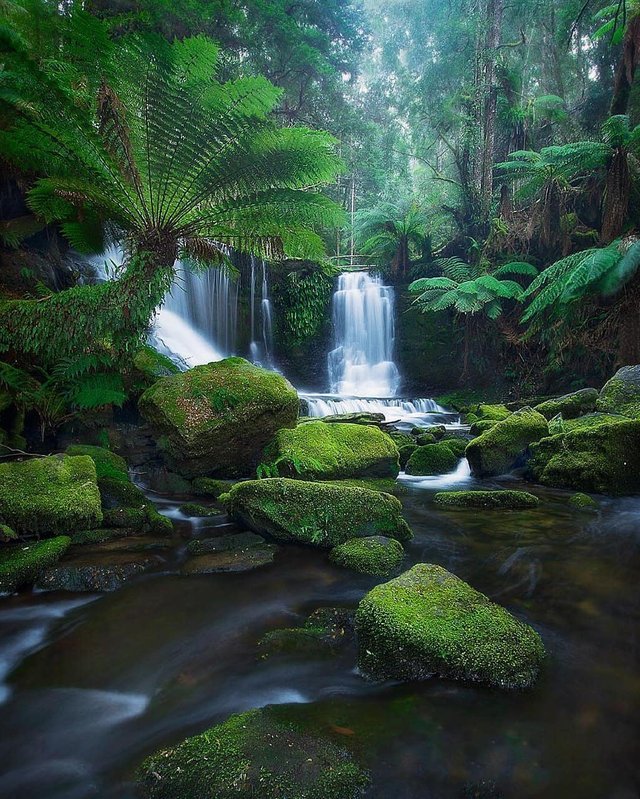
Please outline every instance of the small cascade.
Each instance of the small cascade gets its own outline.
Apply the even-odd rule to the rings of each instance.
[[[338,286],[333,299],[334,348],[328,355],[329,380],[331,393],[364,397],[394,397],[399,385],[399,372],[393,360],[394,336],[394,297],[392,288],[384,285],[380,279],[365,272],[348,272],[340,275]]]
[[[273,345],[273,331],[272,308],[269,292],[268,273],[265,261],[261,261],[261,293],[259,309],[257,303],[257,296],[256,285],[258,277],[257,272],[258,261],[253,255],[251,261],[250,288],[250,321],[251,329],[250,358],[253,362],[269,368],[274,368]],[[260,341],[258,340],[257,331],[258,317],[261,325]]]

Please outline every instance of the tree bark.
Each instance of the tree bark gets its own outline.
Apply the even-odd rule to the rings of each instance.
[[[610,115],[619,115],[627,113],[631,91],[635,76],[636,69],[640,63],[640,14],[636,14],[627,22],[627,28],[624,35],[622,49],[622,55],[617,67],[613,95],[610,108]]]

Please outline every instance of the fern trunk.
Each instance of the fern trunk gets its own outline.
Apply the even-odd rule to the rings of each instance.
[[[604,243],[609,243],[620,235],[626,220],[632,185],[632,181],[628,163],[627,152],[622,148],[617,148],[613,156],[606,178],[604,195],[603,210],[602,232],[601,236]]]
[[[613,95],[610,108],[610,116],[627,114],[636,69],[640,63],[640,14],[636,13],[628,22],[623,40],[622,55],[617,67]]]
[[[640,272],[623,288],[623,297],[619,307],[620,323],[618,337],[617,366],[632,365],[640,363]]]

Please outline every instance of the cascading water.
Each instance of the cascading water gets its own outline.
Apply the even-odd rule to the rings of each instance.
[[[265,262],[261,261],[261,298],[258,312],[256,287],[257,277],[257,259],[252,255],[251,260],[250,293],[250,312],[251,332],[250,355],[252,362],[260,364],[268,368],[274,368],[273,347],[273,331],[272,308],[269,292],[267,267]],[[260,318],[261,328],[261,341],[257,337],[257,327],[258,317]]]
[[[399,373],[393,359],[394,335],[394,304],[393,289],[384,285],[380,279],[365,272],[350,272],[340,275],[338,286],[333,299],[333,316],[335,347],[329,354],[328,362],[330,389],[334,394],[379,398],[395,396],[399,385]]]

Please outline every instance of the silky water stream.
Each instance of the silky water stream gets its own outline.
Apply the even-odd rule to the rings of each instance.
[[[250,573],[181,577],[177,573],[187,538],[232,531],[225,516],[190,521],[176,509],[188,497],[153,497],[160,509],[176,521],[176,541],[159,570],[115,593],[98,596],[28,593],[0,600],[0,796],[4,799],[130,799],[135,793],[130,779],[136,764],[149,752],[202,730],[239,711],[272,703],[293,703],[323,731],[346,738],[372,773],[371,799],[454,799],[465,797],[572,799],[631,799],[638,796],[638,581],[640,569],[640,499],[602,500],[599,513],[578,511],[567,504],[568,494],[531,487],[544,499],[539,509],[523,512],[437,511],[432,502],[435,491],[450,486],[476,486],[462,465],[453,476],[403,479],[405,516],[415,531],[404,566],[427,561],[443,565],[535,627],[543,637],[549,657],[538,684],[528,693],[506,693],[434,679],[420,684],[371,684],[357,674],[352,650],[335,659],[282,656],[259,660],[256,643],[267,630],[297,625],[314,608],[327,605],[353,607],[376,580],[333,567],[321,551],[289,546],[279,550],[273,564]]]

